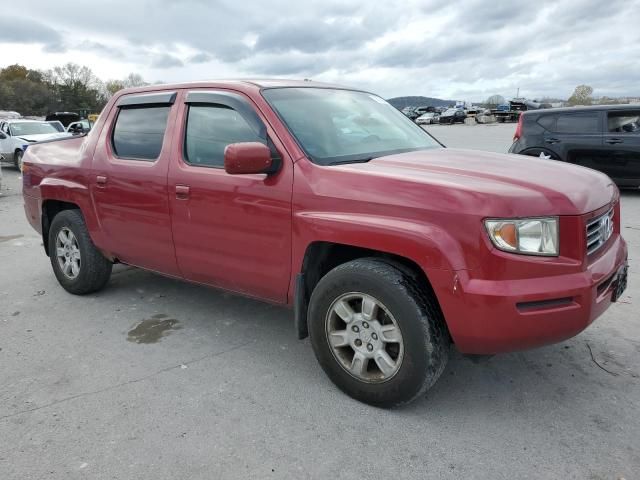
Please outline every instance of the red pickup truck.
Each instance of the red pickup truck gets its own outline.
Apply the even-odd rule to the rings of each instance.
[[[270,81],[236,81],[154,86],[120,91],[109,102],[89,135],[30,146],[24,158],[23,188],[26,216],[42,237],[56,277],[66,290],[77,295],[97,291],[108,283],[113,263],[121,262],[177,278],[217,287],[294,308],[298,337],[310,335],[315,354],[326,373],[343,391],[364,402],[387,407],[412,401],[434,383],[444,369],[451,343],[464,354],[493,354],[558,342],[578,334],[615,301],[626,286],[627,247],[620,233],[619,191],[608,177],[590,169],[540,159],[446,148],[375,94],[316,82]]]

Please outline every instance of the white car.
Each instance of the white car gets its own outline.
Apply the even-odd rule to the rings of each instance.
[[[428,112],[418,117],[415,121],[418,124],[431,124],[438,123],[439,114],[432,112]]]
[[[18,119],[10,119],[0,121],[0,156],[4,157],[4,161],[13,163],[15,167],[21,170],[22,166],[22,158],[25,147],[32,143],[71,136],[71,133],[60,132],[52,125],[45,121],[28,120]]]
[[[92,127],[92,123],[88,119],[84,119],[79,121],[70,123],[66,129],[67,132],[76,135],[88,133]]]

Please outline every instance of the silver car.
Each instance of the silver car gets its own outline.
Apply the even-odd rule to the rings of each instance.
[[[22,164],[22,158],[25,149],[29,144],[42,141],[71,136],[71,134],[65,132],[61,133],[52,125],[46,121],[42,121],[18,119],[5,119],[0,122],[0,155],[4,157],[3,161],[12,163],[17,168],[21,170]]]

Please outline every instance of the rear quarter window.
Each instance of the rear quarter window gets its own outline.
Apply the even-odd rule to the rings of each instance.
[[[550,131],[554,131],[556,124],[556,115],[543,115],[538,118],[537,123],[546,130]]]
[[[170,106],[149,106],[137,107],[121,107],[113,130],[112,143],[115,154],[119,157],[134,160],[153,161],[157,159],[161,151],[164,138]]]
[[[599,120],[599,115],[596,113],[591,113],[589,114],[561,114],[557,116],[555,132],[559,133],[578,134],[600,133]]]

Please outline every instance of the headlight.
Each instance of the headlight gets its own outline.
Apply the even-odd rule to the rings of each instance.
[[[509,219],[497,219],[485,220],[485,225],[491,241],[498,249],[509,252],[533,255],[557,256],[559,252],[558,237],[558,217],[549,218]]]

